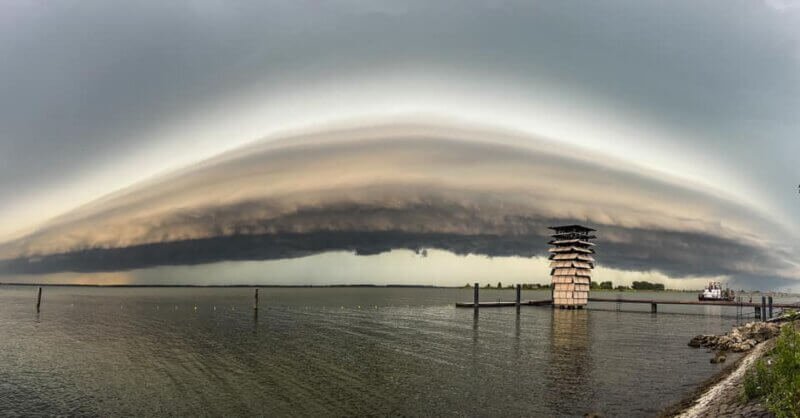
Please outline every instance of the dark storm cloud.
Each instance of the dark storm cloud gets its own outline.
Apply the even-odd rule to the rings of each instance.
[[[800,21],[790,2],[670,2],[458,2],[398,1],[270,2],[163,1],[89,2],[8,2],[0,13],[0,211],[5,234],[20,220],[41,226],[34,232],[0,247],[0,258],[18,259],[5,267],[26,270],[30,258],[44,257],[50,270],[126,268],[172,262],[167,254],[184,263],[241,257],[222,248],[225,241],[247,257],[266,258],[341,248],[367,253],[393,248],[438,247],[461,253],[532,255],[541,252],[541,242],[525,244],[519,237],[540,238],[545,223],[575,220],[601,226],[606,262],[628,269],[655,269],[676,274],[729,274],[748,280],[797,276],[796,254],[783,247],[795,237],[745,207],[758,199],[791,215],[800,209],[796,193],[800,94]],[[555,152],[464,142],[460,135],[426,137],[378,136],[387,142],[304,146],[293,149],[265,144],[122,191],[41,225],[45,219],[23,216],[42,207],[23,207],[13,218],[9,206],[21,200],[93,188],[98,179],[117,178],[120,165],[142,169],[137,180],[176,166],[170,162],[194,149],[201,126],[192,125],[195,117],[214,127],[209,108],[222,114],[246,111],[252,97],[299,97],[298,118],[312,120],[319,87],[355,80],[353,91],[335,91],[329,107],[347,109],[367,78],[379,86],[389,73],[407,76],[407,85],[372,92],[390,104],[401,87],[423,104],[438,99],[412,76],[426,75],[444,91],[464,92],[478,86],[511,102],[619,111],[646,128],[641,135],[601,137],[670,155],[658,169],[671,171],[670,162],[692,160],[703,166],[728,168],[734,175],[703,178],[718,187],[762,191],[738,205],[696,188],[660,181],[629,166],[636,158],[620,152],[627,161],[595,161],[565,148]],[[549,115],[522,112],[534,131]],[[52,201],[55,214],[87,200]],[[178,137],[168,148],[159,133],[177,126]],[[569,121],[589,133],[599,127],[577,117]],[[281,127],[284,119],[264,117],[271,132]],[[141,152],[153,153],[156,164],[141,164]],[[203,242],[202,255],[179,248]],[[128,183],[123,181],[94,193],[102,195]],[[596,150],[611,145],[589,135]],[[213,140],[226,150],[227,133]],[[649,128],[670,134],[651,139]],[[254,236],[271,245],[253,245]],[[447,106],[458,115],[458,102]]]
[[[774,191],[773,197],[791,211],[798,203],[786,194],[786,178],[798,173],[791,161],[798,151],[795,139],[799,90],[797,17],[784,2],[746,2],[735,5],[689,1],[664,3],[615,1],[597,2],[443,2],[279,1],[257,2],[178,1],[90,2],[9,2],[3,5],[0,25],[0,201],[47,191],[98,170],[107,175],[121,156],[158,147],[157,131],[181,123],[204,108],[230,106],[245,92],[289,91],[312,96],[314,84],[367,76],[378,79],[390,69],[403,68],[416,72],[439,71],[454,77],[473,77],[487,86],[506,87],[524,100],[540,97],[541,85],[551,85],[567,100],[573,100],[575,91],[609,106],[636,111],[641,118],[669,126],[692,127],[711,134],[699,145],[677,134],[672,140],[713,157],[722,155],[733,164],[748,162],[759,168],[750,173],[760,189]],[[191,134],[181,144],[192,146]]]
[[[373,254],[399,248],[440,248],[459,254],[536,256],[545,254],[547,225],[585,221],[601,230],[599,241],[603,264],[618,269],[644,271],[654,270],[677,276],[742,275],[789,278],[794,268],[788,256],[758,235],[776,228],[739,205],[653,176],[638,169],[603,160],[592,155],[529,137],[520,147],[517,134],[493,130],[435,125],[382,125],[303,135],[255,144],[114,195],[55,220],[33,234],[0,247],[5,273],[38,273],[64,271],[106,271],[169,264],[195,264],[226,260],[291,258],[332,250],[349,250],[361,254]]]
[[[397,249],[421,250],[427,248],[443,249],[461,255],[474,254],[490,256],[547,256],[548,225],[578,222],[574,219],[508,218],[488,224],[474,208],[427,206],[411,206],[400,209],[342,206],[302,211],[283,218],[261,221],[260,225],[243,224],[230,236],[148,244],[112,249],[89,249],[60,255],[0,261],[0,268],[7,274],[39,274],[69,271],[78,272],[116,271],[166,265],[190,265],[233,260],[262,260],[296,258],[331,251],[351,251],[360,255],[370,255]],[[789,267],[781,257],[755,246],[707,234],[649,230],[603,226],[599,233],[597,257],[603,267],[633,271],[658,271],[673,277],[728,275],[742,283],[751,280],[770,280],[771,284],[784,286],[791,281],[773,272]],[[404,231],[400,228],[381,231],[359,230],[339,230],[343,224],[374,219],[393,218],[399,226],[409,219],[436,219],[457,217],[467,227],[476,231],[485,230],[489,233],[448,233]],[[321,220],[329,227],[303,233],[284,232],[300,224],[319,223]],[[250,230],[278,230],[272,234],[249,234]],[[603,235],[625,235],[625,240],[607,240]],[[213,221],[210,215],[203,221]]]

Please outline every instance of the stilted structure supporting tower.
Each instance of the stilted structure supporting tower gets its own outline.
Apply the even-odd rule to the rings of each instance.
[[[594,229],[579,225],[567,225],[550,227],[554,232],[551,236],[554,238],[548,243],[554,247],[549,249],[551,262],[552,294],[553,306],[558,308],[581,309],[588,303],[588,299],[591,280],[591,272],[594,267],[595,261],[592,255],[596,252],[592,248],[595,244],[589,241],[596,238],[593,234]]]

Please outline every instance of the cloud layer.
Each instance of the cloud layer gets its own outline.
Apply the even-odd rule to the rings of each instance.
[[[780,230],[753,212],[710,191],[696,190],[633,165],[528,136],[500,130],[442,123],[400,123],[332,129],[268,139],[117,193],[54,220],[28,236],[0,246],[1,268],[7,273],[41,273],[63,271],[108,271],[166,264],[194,264],[225,260],[290,258],[326,251],[349,250],[368,255],[396,248],[439,248],[462,254],[535,256],[545,253],[547,225],[566,222],[588,223],[599,229],[599,259],[602,264],[623,270],[658,271],[675,276],[729,276],[747,280],[762,279],[785,280],[796,278],[797,266],[778,240]]]

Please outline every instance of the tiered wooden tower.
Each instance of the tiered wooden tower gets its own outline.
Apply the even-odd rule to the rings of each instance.
[[[592,248],[595,244],[589,241],[596,238],[592,233],[594,229],[578,225],[567,225],[548,228],[555,232],[551,235],[553,239],[548,243],[554,247],[549,249],[552,284],[553,307],[576,309],[581,309],[587,304],[591,279],[591,272],[594,267],[595,259],[591,256],[595,252]]]

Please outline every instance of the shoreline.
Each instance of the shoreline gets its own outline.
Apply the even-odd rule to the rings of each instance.
[[[775,345],[775,338],[771,338],[751,350],[703,382],[690,394],[680,401],[662,411],[658,416],[664,418],[668,417],[679,418],[712,417],[724,415],[765,416],[773,416],[756,401],[742,402],[742,382],[748,370]]]

